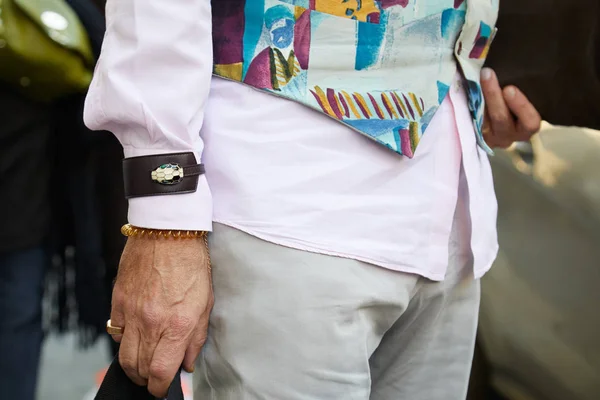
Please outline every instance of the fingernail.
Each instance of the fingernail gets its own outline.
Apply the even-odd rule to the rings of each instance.
[[[489,68],[483,68],[481,72],[481,78],[484,80],[489,80],[492,76],[493,71]]]
[[[513,98],[515,96],[516,92],[515,88],[511,87],[508,87],[505,91],[505,93],[506,97],[511,98]]]

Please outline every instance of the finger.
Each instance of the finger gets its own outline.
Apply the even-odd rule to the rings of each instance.
[[[130,324],[124,332],[119,351],[119,363],[128,377],[136,384],[140,386],[144,386],[147,384],[147,380],[140,376],[138,370],[139,333],[138,329],[133,325]]]
[[[486,103],[489,117],[490,125],[496,136],[513,136],[516,128],[514,119],[505,101],[504,96],[496,75],[494,71],[489,68],[483,68],[481,76],[481,81],[482,89]]]
[[[183,364],[183,368],[186,372],[193,373],[195,368],[195,363],[207,339],[207,320],[205,323],[204,319],[199,325],[192,340],[185,353]]]
[[[125,327],[125,320],[124,313],[122,312],[124,304],[118,301],[118,296],[114,292],[111,306],[112,308],[110,317],[111,321],[111,325],[115,327]],[[122,339],[122,335],[111,335],[112,339],[116,341],[117,343],[121,343]]]
[[[158,344],[158,339],[151,337],[146,336],[146,338],[142,335],[140,341],[140,346],[138,356],[138,371],[140,376],[145,379],[149,379],[150,373],[150,367],[153,356],[155,351]]]
[[[111,315],[110,323],[112,327],[118,327],[123,328],[124,326],[124,319],[120,314],[119,312],[113,312]],[[110,334],[111,337],[115,342],[120,343],[122,340],[122,334]],[[108,329],[108,322],[107,324],[107,331]],[[114,322],[116,321],[122,321],[120,322]],[[115,317],[111,316],[114,315]]]
[[[111,335],[112,339],[117,343],[121,343],[122,341],[122,339],[123,335]]]
[[[505,149],[511,146],[514,142],[515,141],[511,140],[501,139],[496,143],[494,147],[497,148],[501,149]]]
[[[499,147],[499,138],[495,134],[490,124],[490,118],[486,108],[484,112],[484,120],[482,128],[482,132],[484,139],[488,145],[492,148]]]
[[[157,345],[160,339],[160,332],[158,328],[160,326],[160,322],[157,312],[149,305],[147,305],[144,310],[140,318],[141,322],[140,342],[140,346],[138,354],[138,370],[141,377],[148,379],[150,372],[150,365]]]
[[[517,130],[522,135],[526,135],[525,140],[529,140],[530,136],[539,131],[542,119],[539,113],[535,107],[519,89],[513,86],[508,86],[502,91],[507,105],[512,112],[517,118]]]
[[[491,137],[495,136],[492,128],[490,122],[490,117],[488,112],[487,111],[487,107],[484,113],[484,118],[482,128],[482,132],[485,138]]]
[[[176,374],[181,367],[187,346],[187,342],[177,341],[172,340],[163,335],[156,348],[150,366],[148,384],[148,391],[157,398],[164,398],[167,394],[168,390]]]

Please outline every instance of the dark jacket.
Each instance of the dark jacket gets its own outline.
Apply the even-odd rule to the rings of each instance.
[[[41,244],[49,232],[51,213],[51,190],[65,182],[65,171],[52,178],[53,166],[58,156],[56,148],[67,150],[57,139],[70,138],[62,141],[73,144],[70,149],[75,153],[66,157],[86,157],[80,150],[79,141],[86,142],[85,136],[89,133],[83,124],[82,115],[83,95],[49,105],[37,103],[21,96],[5,85],[0,85],[0,195],[3,205],[3,217],[0,226],[0,252],[17,250]],[[88,33],[95,54],[99,55],[104,32],[104,18],[96,4],[88,0],[66,0],[79,16]]]
[[[77,326],[82,344],[89,345],[101,334],[105,333],[105,322],[109,318],[112,287],[125,239],[119,232],[120,226],[126,222],[127,203],[124,197],[121,170],[122,149],[115,137],[107,132],[91,132],[83,123],[83,108],[85,95],[81,94],[60,101],[58,105],[55,154],[54,197],[52,236],[56,262],[48,280],[49,284],[57,285],[57,289],[47,291],[58,294],[52,303],[57,307],[51,326],[61,331],[72,330],[73,312],[76,308]],[[93,0],[66,0],[79,17],[90,39],[95,56],[99,56],[105,30],[105,23],[102,11]],[[65,251],[73,246],[76,252]],[[75,276],[75,281],[69,280],[68,276]]]
[[[53,106],[36,104],[24,98],[6,86],[0,84],[0,195],[2,206],[2,216],[0,224],[0,252],[21,250],[26,248],[40,245],[48,232],[51,213],[50,202],[50,167],[53,157],[51,143],[54,125]]]
[[[61,331],[73,329],[73,311],[76,311],[78,329],[83,344],[90,344],[105,331],[104,325],[109,316],[112,284],[125,241],[119,233],[120,226],[126,222],[127,203],[124,198],[121,177],[122,150],[116,138],[106,132],[90,132],[83,123],[83,108],[84,94],[69,97],[51,104],[40,104],[25,98],[0,84],[0,192],[3,214],[0,224],[0,252],[21,250],[29,247],[44,245],[52,255],[53,267],[48,273],[47,303],[52,305],[50,326]],[[99,54],[104,34],[104,16],[92,0],[67,0],[86,28],[95,54]],[[75,252],[66,250],[75,247]]]
[[[490,52],[487,64],[496,70],[502,84],[515,84],[526,94],[548,122],[559,125],[573,125],[600,129],[600,0],[501,0],[498,26],[499,30]]]

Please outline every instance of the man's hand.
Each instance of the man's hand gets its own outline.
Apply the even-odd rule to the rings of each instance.
[[[195,361],[206,339],[209,316],[213,301],[208,250],[203,239],[187,239],[130,237],[123,253],[113,294],[111,317],[113,326],[124,327],[124,334],[114,339],[121,342],[118,360],[129,378],[138,385],[147,386],[151,394],[160,398],[164,398],[175,375],[182,366],[188,372],[193,371]]]
[[[481,76],[481,84],[486,103],[486,112],[483,130],[485,140],[490,147],[508,148],[515,141],[528,141],[532,135],[539,131],[541,123],[541,116],[533,105],[519,89],[513,86],[508,86],[501,90],[496,74],[490,68],[483,68]]]

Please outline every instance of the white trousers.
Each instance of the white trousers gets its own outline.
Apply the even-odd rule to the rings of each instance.
[[[457,201],[449,242],[448,267],[444,282],[434,282],[420,276],[385,269],[358,261],[301,251],[270,243],[228,226],[216,224],[209,243],[213,265],[215,304],[210,320],[208,340],[198,360],[194,381],[194,400],[462,400],[466,398],[477,328],[481,283],[473,278],[473,262],[467,186],[462,170]]]
[[[194,380],[194,400],[272,399],[277,400],[463,400],[466,396],[475,340],[480,293],[479,282],[472,277],[472,259],[466,239],[458,234],[458,218],[454,219],[446,281],[433,282],[415,275],[391,271],[357,261],[305,252],[269,243],[230,227],[217,224],[210,239],[215,297],[215,304],[210,321],[208,340],[198,361]]]

